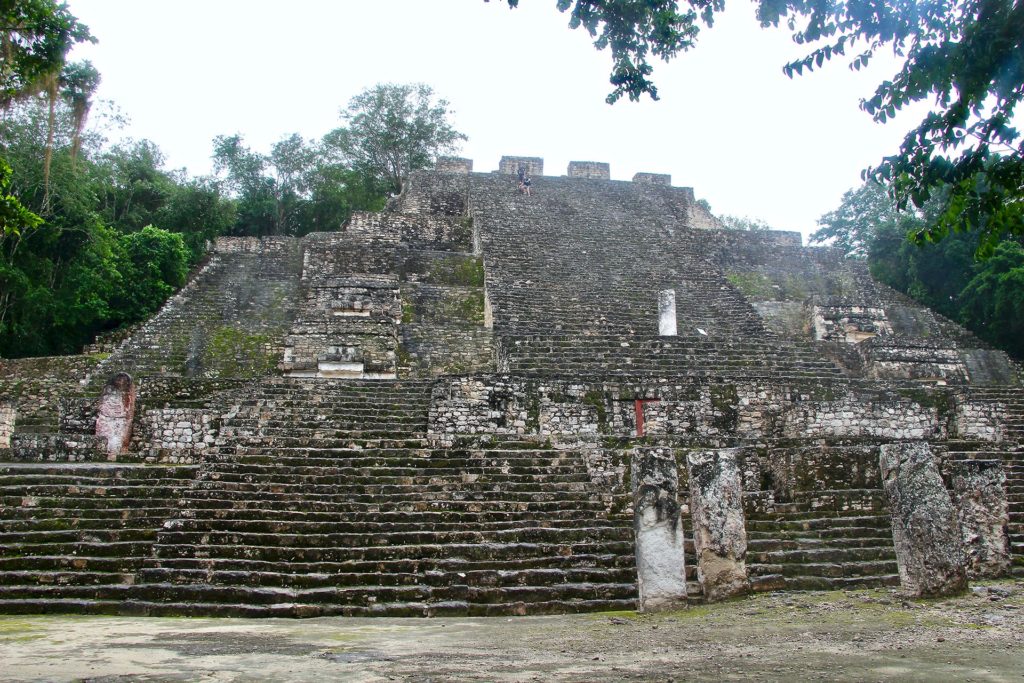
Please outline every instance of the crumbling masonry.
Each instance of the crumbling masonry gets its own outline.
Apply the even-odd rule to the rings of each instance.
[[[337,232],[297,238],[222,238],[188,284],[148,322],[116,338],[100,339],[81,356],[0,361],[0,611],[269,616],[364,615],[489,615],[671,607],[758,591],[899,585],[912,594],[939,595],[962,590],[968,580],[1024,570],[1024,397],[1019,366],[957,326],[870,279],[862,266],[829,249],[806,249],[795,232],[729,232],[666,175],[639,172],[631,182],[612,181],[607,163],[573,162],[564,176],[545,176],[539,157],[506,157],[497,173],[473,173],[470,160],[443,159],[436,171],[415,173],[383,214],[358,214]],[[533,176],[533,197],[519,195],[515,174],[521,166]]]

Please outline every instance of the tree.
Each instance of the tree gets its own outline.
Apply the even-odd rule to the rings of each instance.
[[[425,84],[377,84],[351,99],[341,115],[347,126],[333,130],[324,137],[324,144],[357,170],[386,183],[394,193],[400,192],[404,180],[411,171],[431,166],[438,155],[454,152],[467,137],[453,128],[448,119],[450,113],[446,99],[434,100],[433,90]]]
[[[1020,341],[1022,307],[1018,302],[1024,302],[1024,265],[1021,245],[1012,238],[1001,242],[990,259],[978,261],[976,257],[980,236],[977,232],[957,232],[936,243],[916,244],[907,235],[924,230],[939,219],[943,200],[936,196],[918,212],[899,212],[891,198],[874,182],[868,181],[860,188],[847,192],[840,207],[819,219],[820,228],[811,238],[812,242],[830,242],[850,256],[866,259],[872,276],[950,318],[961,322],[980,337],[1019,357],[1024,357],[1024,346]]]
[[[992,257],[981,264],[978,272],[962,291],[962,318],[965,323],[989,341],[1005,349],[1019,358],[1024,358],[1024,247],[1012,241],[1005,241],[997,246]]]
[[[224,183],[237,199],[236,221],[231,233],[242,235],[260,235],[277,234],[302,235],[314,231],[339,230],[354,210],[382,210],[390,186],[367,169],[354,169],[334,145],[325,141],[305,141],[300,135],[294,134],[274,143],[268,156],[248,148],[240,136],[219,136],[214,141],[215,170],[224,176]]]
[[[725,228],[730,230],[749,231],[754,232],[771,230],[773,229],[767,222],[762,219],[744,216],[723,215],[718,217],[720,221]]]
[[[899,242],[903,240],[908,231],[921,228],[923,224],[910,214],[901,214],[882,186],[874,181],[868,181],[858,188],[848,190],[842,197],[840,206],[835,210],[824,215],[818,219],[819,229],[809,237],[811,243],[829,243],[853,258],[866,258],[870,247],[880,231],[888,231],[899,236]]]
[[[43,222],[41,218],[24,207],[17,198],[9,193],[13,170],[6,161],[0,158],[0,241],[9,236],[18,237],[26,230],[36,227]]]
[[[122,253],[118,269],[124,278],[126,286],[122,291],[122,296],[115,299],[120,317],[129,321],[143,320],[156,311],[173,292],[184,284],[187,276],[188,252],[181,235],[147,225],[139,231],[121,236],[118,243]]]
[[[67,54],[76,43],[95,42],[88,29],[72,15],[65,4],[59,4],[53,0],[17,0],[3,2],[0,7],[0,110],[7,110],[16,102],[42,92],[50,80],[59,74],[65,63]]]
[[[939,218],[913,235],[917,242],[940,240],[952,231],[975,230],[980,234],[979,253],[990,253],[1005,235],[1024,235],[1024,146],[1013,122],[1015,108],[1024,96],[1024,4],[1018,0],[861,1],[857,0],[755,0],[759,22],[766,27],[786,23],[797,43],[808,47],[808,54],[782,67],[791,76],[812,70],[837,57],[848,57],[850,69],[862,69],[882,48],[890,48],[905,60],[895,75],[878,85],[873,96],[862,101],[861,108],[882,123],[910,104],[930,100],[933,109],[906,136],[898,152],[864,174],[884,184],[898,209],[923,208],[934,194],[944,196]],[[700,23],[711,28],[715,14],[725,8],[722,0],[558,0],[559,11],[571,11],[570,27],[588,29],[599,49],[610,48],[613,58],[611,103],[624,94],[635,100],[645,93],[656,99],[658,91],[647,77],[652,73],[648,54],[667,60],[694,46]],[[516,7],[520,0],[508,0],[509,7]]]

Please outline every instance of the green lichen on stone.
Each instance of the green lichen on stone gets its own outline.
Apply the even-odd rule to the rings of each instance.
[[[714,409],[714,414],[711,421],[719,430],[728,432],[735,429],[738,418],[738,397],[736,386],[732,384],[724,384],[722,385],[713,385],[709,387],[711,405]]]
[[[457,314],[459,319],[468,322],[483,324],[484,320],[484,298],[482,290],[476,290],[469,293],[464,297],[459,305]]]
[[[538,388],[535,384],[531,383],[527,386],[526,395],[527,406],[526,425],[526,429],[528,433],[539,433],[540,429],[540,397]]]
[[[415,306],[410,300],[403,300],[401,304],[401,322],[404,324],[409,324],[415,322],[416,317],[415,314]]]
[[[458,256],[451,256],[440,260],[435,263],[430,273],[429,282],[443,284],[478,287],[482,287],[484,283],[484,268],[482,258],[478,257]]]
[[[772,300],[776,298],[776,293],[772,286],[772,281],[766,276],[760,273],[752,272],[734,272],[726,274],[726,279],[738,289],[747,297],[754,300]]]
[[[224,325],[212,332],[204,349],[202,359],[202,366],[222,378],[254,377],[270,374],[276,366],[276,356],[270,350],[270,336],[265,334],[251,333],[239,328]]]
[[[598,426],[599,433],[605,434],[610,431],[607,418],[607,409],[603,392],[591,390],[585,394],[582,402],[586,405],[590,405],[594,407],[597,414]]]
[[[453,241],[458,244],[467,245],[472,245],[473,229],[473,220],[472,216],[467,215],[456,220],[452,235]]]
[[[940,421],[948,418],[955,413],[956,401],[953,395],[949,392],[941,389],[931,388],[900,387],[895,390],[899,395],[912,401],[923,407],[935,409]]]

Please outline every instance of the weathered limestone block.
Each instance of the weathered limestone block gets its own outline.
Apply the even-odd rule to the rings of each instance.
[[[473,160],[464,158],[454,157],[439,157],[436,162],[435,169],[440,172],[453,173],[460,173],[464,174],[472,172],[473,166]]]
[[[676,462],[670,451],[666,454],[654,449],[639,449],[633,452],[631,463],[631,476],[633,487],[635,532],[640,611],[664,610],[685,606],[686,598],[684,539],[678,499],[678,475]]]
[[[499,173],[507,175],[516,175],[520,167],[524,169],[526,174],[532,176],[539,176],[543,175],[543,159],[539,157],[503,156],[499,162]]]
[[[1006,478],[1001,462],[994,460],[968,460],[952,463],[952,493],[960,525],[966,559],[967,574],[972,579],[1001,577],[1006,574],[1010,566],[1008,531],[1009,516],[1005,486]]]
[[[703,451],[690,451],[687,456],[690,494],[690,510],[694,533],[695,548],[698,559],[698,577],[707,601],[717,601],[746,593],[749,588],[745,559],[747,547],[742,482],[738,460],[742,449],[733,448]]]
[[[925,441],[883,444],[880,448],[880,469],[884,489],[890,507],[895,548],[902,588],[915,596],[930,597],[953,595],[964,591],[967,586],[964,554],[956,511],[944,486],[930,447]]]
[[[658,302],[659,308],[659,336],[677,336],[677,321],[675,295],[675,290],[659,290]]]
[[[126,373],[117,373],[105,385],[98,404],[98,413],[96,421],[96,435],[107,439],[107,456],[115,456],[125,450],[130,440],[136,400],[136,388],[130,376]]]
[[[570,161],[567,170],[567,176],[573,178],[603,179],[606,180],[610,179],[610,168],[609,164],[604,162],[582,161]]]
[[[633,176],[632,181],[635,183],[669,186],[671,185],[671,176],[668,174],[662,174],[643,172],[638,172]]]
[[[11,439],[15,426],[17,411],[13,404],[7,400],[0,403],[0,448],[8,448],[11,444]]]

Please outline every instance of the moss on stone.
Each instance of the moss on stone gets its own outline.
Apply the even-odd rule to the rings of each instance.
[[[220,378],[231,378],[254,377],[271,373],[276,365],[276,356],[269,351],[271,341],[269,335],[249,332],[232,326],[222,326],[214,331],[209,337],[202,356],[202,365],[208,371],[215,372]]]
[[[527,407],[526,424],[526,429],[528,433],[539,433],[540,429],[540,399],[538,387],[531,382],[527,387],[526,396]]]
[[[447,258],[436,263],[431,274],[430,281],[443,284],[481,287],[484,283],[484,269],[481,257],[467,257],[457,256]]]
[[[766,276],[760,273],[754,272],[733,272],[726,274],[726,279],[738,289],[747,297],[754,300],[773,300],[777,297],[772,285],[772,281]]]
[[[607,409],[604,394],[599,391],[593,390],[586,393],[583,398],[583,403],[594,407],[597,413],[598,427],[599,433],[605,434],[610,431],[607,418]]]
[[[410,300],[403,300],[401,303],[401,322],[404,324],[409,324],[415,322],[416,318],[415,313],[415,306]]]

